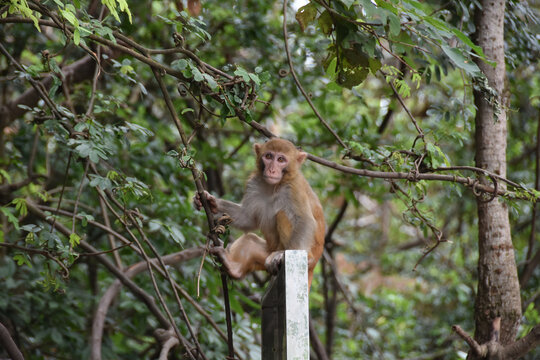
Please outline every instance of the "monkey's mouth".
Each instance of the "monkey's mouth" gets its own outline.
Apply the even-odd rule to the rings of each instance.
[[[279,183],[281,179],[281,177],[274,177],[266,176],[264,177],[266,181],[266,182],[273,185]]]

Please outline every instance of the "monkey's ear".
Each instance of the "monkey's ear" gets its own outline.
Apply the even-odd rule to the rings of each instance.
[[[254,150],[257,156],[257,158],[260,157],[260,150],[262,146],[261,144],[255,143],[253,147]]]
[[[297,160],[298,164],[302,164],[305,160],[306,159],[308,154],[306,152],[300,151],[299,153],[298,151]]]

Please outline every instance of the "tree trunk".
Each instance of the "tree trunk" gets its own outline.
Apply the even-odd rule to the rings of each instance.
[[[492,320],[499,315],[502,319],[500,341],[504,345],[514,342],[516,336],[521,315],[520,290],[510,231],[507,205],[497,199],[487,201],[479,197],[477,202],[478,208],[479,253],[478,270],[478,289],[475,305],[475,338],[480,344],[489,341]],[[476,43],[481,46],[488,60],[496,62],[496,68],[481,61],[477,63],[486,76],[490,87],[496,91],[495,104],[487,102],[487,93],[477,90],[473,93],[477,109],[476,118],[476,166],[500,175],[506,176],[506,141],[507,131],[506,104],[507,100],[504,94],[505,74],[504,41],[504,24],[505,0],[481,0],[481,8],[475,9]],[[496,114],[495,109],[499,109],[500,113]],[[505,185],[498,183],[499,188]],[[485,183],[490,181],[484,178]]]

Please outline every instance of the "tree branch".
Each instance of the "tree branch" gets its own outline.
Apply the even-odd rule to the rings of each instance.
[[[504,352],[504,358],[509,359],[517,359],[522,357],[526,355],[530,351],[540,345],[540,324],[538,324],[524,337],[517,341],[505,347]]]
[[[452,330],[458,334],[470,347],[475,353],[476,354],[482,358],[486,356],[487,354],[487,348],[485,345],[481,345],[476,342],[473,338],[458,325],[454,325],[453,327],[452,325]]]
[[[13,340],[7,328],[0,322],[0,343],[7,353],[12,360],[25,360],[21,352],[18,347]]]

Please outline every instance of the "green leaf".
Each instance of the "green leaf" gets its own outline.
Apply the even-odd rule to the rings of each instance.
[[[0,182],[3,182],[4,178],[8,184],[12,182],[11,177],[7,171],[3,169],[0,169]]]
[[[452,28],[451,30],[457,38],[470,47],[480,56],[484,58],[485,58],[485,56],[481,47],[475,44],[471,41],[469,37],[468,37],[456,28]]]
[[[113,185],[111,181],[107,178],[91,174],[88,176],[92,179],[91,180],[89,184],[92,187],[98,187],[104,190],[111,190],[113,189]]]
[[[336,74],[337,68],[337,59],[338,58],[334,57],[327,63],[326,68],[326,74],[330,79],[334,79]]]
[[[244,69],[240,67],[238,67],[235,71],[234,73],[235,75],[240,77],[246,82],[250,82],[250,77],[248,72]]]
[[[207,82],[209,87],[214,91],[218,90],[219,89],[219,85],[218,84],[213,77],[205,73],[203,75],[204,78]]]
[[[390,31],[390,35],[394,36],[398,36],[400,34],[401,30],[401,23],[399,17],[391,13],[388,16],[388,22]]]
[[[309,3],[301,8],[300,7],[295,16],[297,21],[299,24],[302,31],[304,31],[308,24],[314,21],[317,15],[317,9],[314,3]]]
[[[326,10],[319,16],[318,20],[318,24],[322,31],[324,35],[329,36],[333,31],[334,24],[333,21],[331,14],[327,11]]]
[[[182,71],[186,69],[188,65],[188,61],[184,59],[178,59],[180,60],[176,60],[171,63],[172,68],[176,70]]]
[[[60,14],[72,25],[76,28],[80,27],[79,26],[79,22],[74,13],[73,13],[69,10],[59,10]]]
[[[193,66],[191,69],[193,76],[195,81],[200,82],[204,80],[205,79],[203,75],[197,67]]]
[[[79,29],[75,28],[77,29],[74,30],[73,37],[74,44],[78,46],[80,42],[80,34]]]
[[[124,0],[102,0],[102,4],[104,4],[109,10],[111,14],[118,22],[121,22],[117,11],[117,3],[120,10],[121,11],[125,12],[128,16],[129,22],[132,23],[132,16],[127,4],[128,3]]]
[[[374,76],[378,70],[382,67],[381,61],[380,60],[376,58],[370,57],[369,60],[369,67],[370,71]]]
[[[154,135],[154,133],[150,130],[140,125],[134,123],[128,122],[126,122],[125,125],[131,130],[140,134],[145,137],[155,136]]]
[[[249,123],[253,121],[253,117],[252,112],[248,109],[246,109],[245,112],[246,118],[246,122]]]
[[[375,17],[373,16],[377,14],[381,11],[370,1],[372,0],[360,0],[358,1],[366,15],[366,17],[370,18]]]
[[[452,48],[445,44],[441,44],[441,48],[444,52],[454,64],[458,67],[462,69],[471,76],[482,76],[482,72],[475,63],[465,57],[459,49]]]
[[[20,216],[25,217],[28,213],[27,208],[27,204],[25,199],[23,198],[17,198],[13,200],[12,201],[11,203],[15,205],[15,209],[18,211]]]
[[[446,38],[449,38],[451,33],[451,27],[445,22],[437,18],[436,18],[429,16],[425,16],[423,19],[424,21],[433,26],[433,28],[438,30],[439,31],[439,35]]]
[[[444,164],[444,165],[449,166],[449,163],[446,156],[439,147],[432,143],[427,143],[426,145],[426,149],[428,153],[428,157],[427,160],[429,161],[432,168],[437,168]]]
[[[81,239],[80,236],[75,233],[71,233],[69,238],[69,242],[71,246],[71,247],[75,247],[75,246],[79,245]]]
[[[369,73],[369,71],[367,68],[359,67],[352,69],[344,69],[339,72],[337,80],[337,83],[344,87],[350,89],[355,86],[358,85],[364,81]]]
[[[32,266],[31,262],[30,264],[30,259],[28,255],[27,254],[19,253],[18,253],[13,256],[13,260],[16,261],[16,262],[18,266],[25,265],[26,265],[31,268]]]
[[[261,81],[257,75],[255,74],[251,73],[250,72],[249,77],[257,86],[260,86],[261,82]]]
[[[181,228],[177,226],[175,226],[163,225],[165,226],[174,242],[182,246],[185,242],[185,237],[183,233],[181,232]]]
[[[14,216],[10,210],[11,209],[5,208],[7,207],[2,207],[0,210],[6,217],[8,221],[8,222],[12,223],[16,230],[18,231],[20,228],[18,219]]]
[[[83,227],[86,227],[88,223],[88,221],[93,221],[94,219],[94,217],[92,215],[82,212],[78,214],[78,215],[82,217],[81,220],[81,225],[82,223]]]

